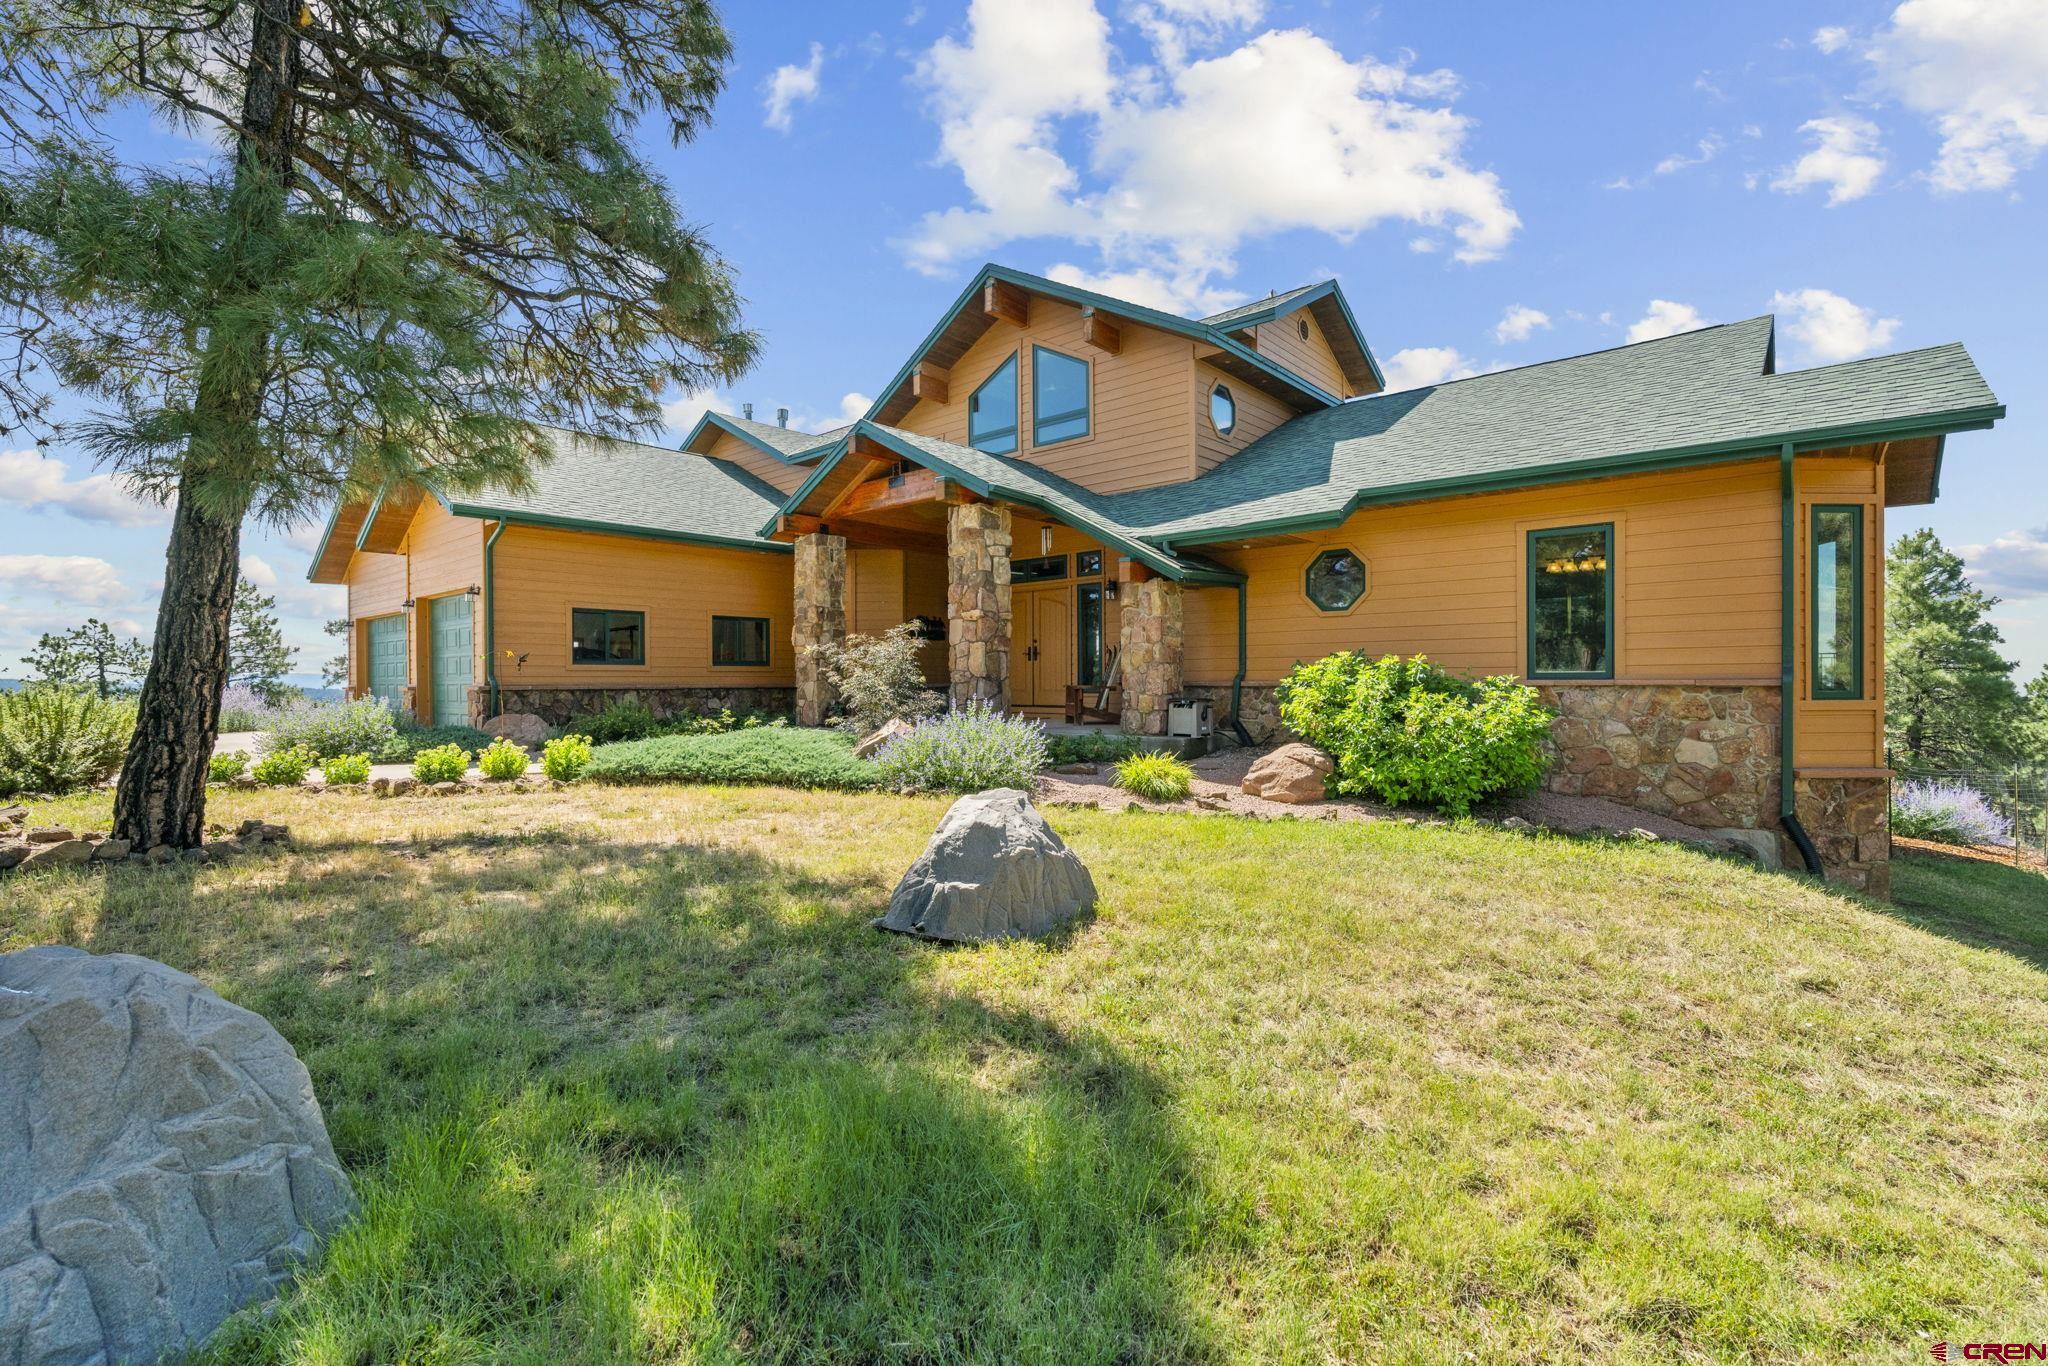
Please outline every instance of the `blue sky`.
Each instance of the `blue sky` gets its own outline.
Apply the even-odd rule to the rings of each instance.
[[[900,0],[889,4],[727,6],[738,55],[714,128],[692,146],[653,148],[686,209],[732,259],[767,349],[759,368],[727,393],[675,395],[668,411],[679,431],[707,406],[791,407],[799,424],[833,425],[885,381],[980,262],[992,259],[1197,313],[1334,274],[1398,386],[1581,352],[1703,323],[1778,313],[1782,369],[1962,340],[2012,413],[1996,431],[1952,438],[1938,505],[1893,511],[1892,533],[1931,525],[2004,600],[1995,617],[2027,676],[2048,665],[2047,278],[2039,257],[2048,222],[2048,6],[2032,0],[1676,5],[1327,4],[1261,0]],[[163,522],[60,442],[41,455],[0,444],[0,675],[40,631],[95,613],[146,632],[162,572]],[[274,584],[305,670],[330,651],[319,624],[341,610],[339,593],[303,583],[312,530],[247,537],[250,573]],[[137,156],[193,155],[192,146],[141,128]]]

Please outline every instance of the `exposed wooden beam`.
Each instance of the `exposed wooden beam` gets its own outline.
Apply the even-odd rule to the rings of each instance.
[[[843,536],[851,547],[864,548],[930,551],[944,549],[945,536],[941,527],[922,534],[914,529],[853,522],[834,522],[831,527],[832,533]]]
[[[1148,566],[1131,558],[1125,557],[1118,561],[1118,578],[1120,583],[1129,584],[1143,583],[1160,576]]]
[[[1029,297],[1025,290],[1006,281],[990,280],[984,286],[983,309],[986,314],[1001,321],[1007,321],[1021,329],[1028,325]]]
[[[822,532],[825,525],[820,518],[799,514],[782,514],[777,517],[776,527],[770,538],[779,541],[793,541],[800,536]]]
[[[879,511],[926,503],[945,503],[952,485],[929,470],[916,470],[894,478],[865,481],[849,491],[838,504],[833,515],[855,517]]]
[[[1121,326],[1117,320],[1109,315],[1098,312],[1093,306],[1082,309],[1082,339],[1088,344],[1110,355],[1119,355],[1122,348]]]
[[[911,378],[911,392],[914,399],[930,401],[942,405],[949,402],[949,371],[928,362],[922,362]]]
[[[818,515],[828,520],[839,512],[855,489],[895,467],[898,462],[894,454],[864,438],[857,438],[865,447],[856,446],[853,452],[861,461],[860,467],[829,501]]]

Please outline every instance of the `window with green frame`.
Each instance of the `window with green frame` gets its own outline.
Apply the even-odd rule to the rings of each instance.
[[[645,614],[641,612],[578,608],[572,610],[572,664],[638,665],[645,663]]]
[[[1018,447],[1018,409],[1017,356],[1013,353],[969,398],[969,443],[973,448],[996,454],[1014,453]]]
[[[1529,531],[1527,538],[1528,676],[1543,679],[1610,678],[1614,677],[1614,529],[1611,523]]]
[[[769,665],[771,627],[769,618],[712,616],[712,665],[717,666],[741,666],[756,667]]]
[[[1089,366],[1086,361],[1038,346],[1033,347],[1033,445],[1042,446],[1086,436],[1090,430]]]
[[[1863,508],[1859,505],[1816,505],[1812,510],[1812,526],[1809,627],[1812,639],[1811,694],[1815,699],[1856,700],[1863,696],[1864,609],[1863,598]]]

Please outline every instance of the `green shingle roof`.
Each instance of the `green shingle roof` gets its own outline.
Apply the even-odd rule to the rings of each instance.
[[[1393,394],[1378,395],[1296,417],[1209,473],[1188,483],[1097,498],[1096,512],[1152,542],[1197,543],[1281,527],[1333,524],[1359,505],[1547,482],[1759,451],[1789,440],[1807,447],[1984,425],[2004,412],[1960,344],[1782,374],[1769,374],[1773,319],[1762,317],[1652,341]]]
[[[1324,281],[1306,284],[1268,296],[1204,318],[1200,320],[1204,325],[1228,331],[1240,325],[1239,320],[1284,311],[1291,302],[1333,281]]]
[[[784,495],[728,461],[643,444],[549,428],[554,457],[533,472],[530,489],[520,494],[495,489],[443,500],[451,512],[465,516],[503,518],[516,522],[780,551],[789,547],[765,540],[759,532],[764,520],[772,520]]]

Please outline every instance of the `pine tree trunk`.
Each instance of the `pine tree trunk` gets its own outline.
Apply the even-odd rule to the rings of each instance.
[[[271,338],[259,310],[248,306],[262,286],[263,245],[283,229],[294,150],[295,88],[300,75],[296,0],[253,0],[239,139],[226,234],[220,246],[216,292],[192,407],[193,431],[185,454],[150,667],[142,688],[136,731],[123,765],[114,813],[115,835],[144,850],[160,845],[194,848],[203,838],[207,768],[218,733],[219,708],[226,681],[234,591],[239,577],[239,529],[265,461],[260,425]]]

